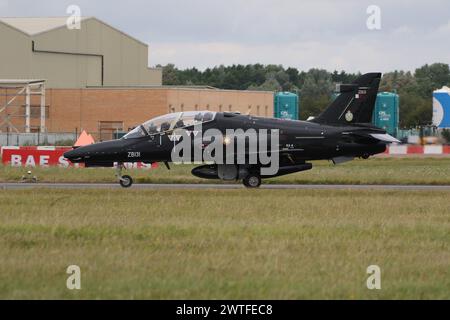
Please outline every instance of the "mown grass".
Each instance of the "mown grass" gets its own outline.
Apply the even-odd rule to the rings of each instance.
[[[422,192],[417,191],[337,190],[40,190],[0,190],[0,299],[32,298],[71,299],[99,298],[206,299],[305,299],[311,298],[340,299],[450,299],[450,191]],[[373,264],[380,265],[382,272],[382,290],[366,289],[366,267]],[[72,264],[80,265],[82,274],[80,291],[66,289],[66,267]]]
[[[417,184],[450,185],[450,158],[373,158],[368,160],[357,160],[339,165],[334,165],[326,161],[314,161],[312,170],[275,178],[264,180],[264,183],[303,184]],[[40,182],[75,182],[79,183],[86,182],[111,183],[116,181],[114,177],[115,169],[95,168],[66,168],[52,167],[48,168],[32,168],[33,175],[37,176]],[[201,179],[191,175],[191,171],[194,166],[188,165],[172,165],[172,169],[168,171],[163,164],[158,169],[148,170],[127,170],[126,173],[131,175],[137,183],[222,183],[217,180]],[[0,182],[10,182],[19,181],[22,176],[26,174],[28,168],[16,168],[0,166]]]

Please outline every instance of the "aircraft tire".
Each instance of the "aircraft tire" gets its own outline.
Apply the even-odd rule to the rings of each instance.
[[[260,187],[261,183],[261,178],[258,174],[250,173],[250,174],[246,176],[243,180],[243,184],[248,188],[256,188]]]
[[[129,188],[133,184],[133,180],[131,176],[127,175],[123,175],[119,181],[119,184],[124,188]]]

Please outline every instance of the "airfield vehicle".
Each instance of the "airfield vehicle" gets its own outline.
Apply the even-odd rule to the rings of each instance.
[[[308,121],[289,120],[259,117],[228,112],[201,111],[172,113],[149,120],[138,126],[120,139],[92,144],[74,149],[63,155],[73,163],[83,163],[88,167],[117,167],[117,176],[120,184],[124,187],[130,187],[134,180],[128,175],[122,175],[123,162],[142,162],[146,163],[163,162],[169,170],[174,148],[188,136],[193,137],[195,133],[200,135],[211,128],[222,133],[224,149],[228,143],[235,143],[236,135],[230,141],[226,135],[228,130],[256,131],[258,137],[276,131],[278,135],[276,150],[270,150],[270,154],[278,156],[278,170],[270,174],[263,174],[266,164],[259,160],[255,163],[249,161],[253,149],[247,143],[243,151],[234,153],[234,162],[203,164],[194,168],[191,173],[199,178],[229,180],[242,180],[244,185],[251,188],[259,187],[263,178],[270,178],[311,169],[313,165],[307,161],[327,159],[336,164],[351,160],[357,157],[366,159],[372,155],[384,152],[388,143],[400,142],[384,130],[373,126],[371,120],[381,75],[380,73],[369,73],[361,76],[351,84],[340,85],[339,89],[340,95],[317,117]],[[208,143],[202,142],[199,147],[203,150],[208,149]],[[202,133],[195,131],[201,125]],[[235,161],[240,155],[243,162]],[[267,137],[267,143],[271,142],[271,137]],[[195,141],[191,148],[195,149]],[[196,153],[193,149],[191,156]]]

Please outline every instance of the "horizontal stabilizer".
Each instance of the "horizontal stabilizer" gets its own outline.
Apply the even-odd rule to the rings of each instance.
[[[369,135],[376,139],[384,142],[393,143],[399,143],[401,142],[397,139],[388,134],[371,134]]]

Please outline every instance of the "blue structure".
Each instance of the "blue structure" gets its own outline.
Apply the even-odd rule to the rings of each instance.
[[[284,119],[299,120],[299,96],[296,94],[288,92],[280,92],[275,94],[274,99],[274,117]]]
[[[432,121],[435,126],[439,128],[450,128],[450,88],[444,87],[441,89],[433,92],[433,119]]]

